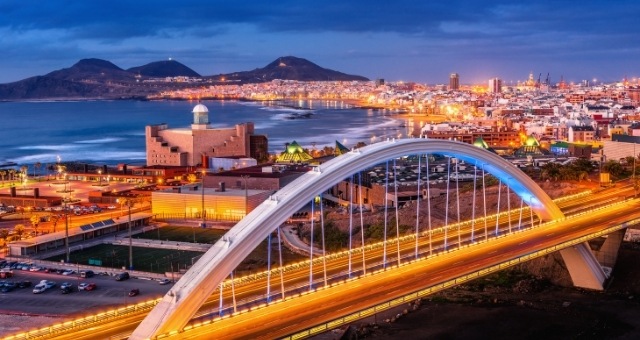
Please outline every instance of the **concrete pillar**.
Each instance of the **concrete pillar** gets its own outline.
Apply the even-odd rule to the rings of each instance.
[[[606,278],[604,271],[586,242],[581,244],[564,249],[560,251],[562,257],[568,270],[574,285],[578,287],[595,290],[604,290],[603,284]]]
[[[620,246],[623,240],[626,229],[627,228],[608,234],[604,242],[599,250],[593,251],[598,261],[601,265],[606,267],[613,268],[616,262]]]

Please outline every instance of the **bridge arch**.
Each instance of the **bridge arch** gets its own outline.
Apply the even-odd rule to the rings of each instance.
[[[551,220],[565,217],[560,209],[542,189],[524,173],[498,155],[472,145],[454,141],[423,139],[418,138],[387,141],[370,145],[340,156],[315,168],[277,192],[255,209],[239,222],[206,252],[197,262],[172,288],[136,329],[129,339],[146,339],[183,328],[203,303],[229,274],[254,249],[279,225],[320,193],[336,183],[365,168],[373,166],[389,159],[410,154],[440,154],[457,158],[481,168],[500,179],[525,201],[542,220]]]

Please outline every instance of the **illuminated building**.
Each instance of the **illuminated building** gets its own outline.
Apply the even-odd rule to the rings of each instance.
[[[199,104],[193,108],[193,123],[190,128],[179,128],[169,129],[168,124],[150,125],[145,128],[147,166],[161,165],[166,166],[209,166],[209,158],[218,157],[252,157],[259,161],[268,159],[268,142],[265,136],[254,134],[254,124],[250,122],[238,124],[229,128],[212,128],[209,124],[209,112],[206,106]]]
[[[452,90],[458,90],[460,86],[459,77],[460,76],[456,73],[452,73],[451,75],[450,73],[449,85],[449,89]]]
[[[501,93],[502,81],[501,79],[497,78],[493,78],[488,80],[488,89],[489,93]]]

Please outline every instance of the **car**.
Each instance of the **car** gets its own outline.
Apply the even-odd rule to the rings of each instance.
[[[90,283],[83,282],[78,285],[78,290],[86,290],[86,289],[89,284]]]
[[[94,283],[90,283],[86,286],[85,290],[87,291],[91,291],[97,289],[97,285]]]
[[[27,280],[26,280],[18,283],[18,288],[27,288],[32,286],[32,282]]]
[[[167,278],[162,278],[164,279],[159,279],[158,282],[160,285],[165,285],[171,283],[171,282],[172,281]]]
[[[40,283],[34,287],[32,292],[35,294],[39,294],[44,292],[47,288],[45,284]]]
[[[64,270],[62,273],[62,275],[67,276],[71,275],[75,273],[75,270],[67,269],[69,270]]]
[[[81,271],[80,272],[80,276],[83,278],[90,278],[90,277],[94,276],[94,272],[91,270],[83,270]]]
[[[115,280],[118,281],[123,281],[129,279],[129,277],[130,277],[128,272],[124,272],[120,273],[115,276]]]
[[[72,284],[68,282],[65,282],[60,285],[61,290],[62,289],[71,288],[74,286]]]
[[[129,292],[129,296],[132,297],[136,296],[140,294],[140,290],[138,289],[133,289]]]
[[[52,288],[56,286],[56,282],[52,281],[44,280],[40,282],[40,284],[44,284],[46,288],[47,289]]]
[[[67,286],[67,287],[61,289],[62,294],[68,294],[74,291],[72,287]]]
[[[12,282],[8,281],[10,282],[5,282],[0,290],[2,293],[6,293],[10,292],[17,287],[16,283]]]
[[[107,209],[111,210],[116,209],[116,206],[114,205],[110,205],[106,207],[108,208]]]

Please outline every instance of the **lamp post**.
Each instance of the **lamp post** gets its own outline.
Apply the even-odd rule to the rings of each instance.
[[[247,181],[249,177],[249,175],[242,175],[241,178],[243,178],[244,182],[245,196],[245,217],[248,213],[248,188]]]
[[[101,178],[102,170],[99,169],[98,172],[99,182],[99,186],[101,186]]]
[[[204,201],[205,203],[204,190],[204,179],[206,174],[206,170],[204,168],[202,171],[201,186],[202,184],[201,193],[201,201],[202,209],[201,216],[202,214],[201,228],[206,228],[205,213],[205,208]],[[195,242],[195,229],[194,231],[194,244]]]
[[[69,263],[70,262],[70,258],[69,237],[69,212],[68,210],[66,201],[64,201],[65,221],[65,243],[66,259],[65,263]]]
[[[131,201],[127,200],[128,212],[128,226],[129,246],[129,270],[133,270],[133,264],[132,243],[132,234],[131,213]]]

